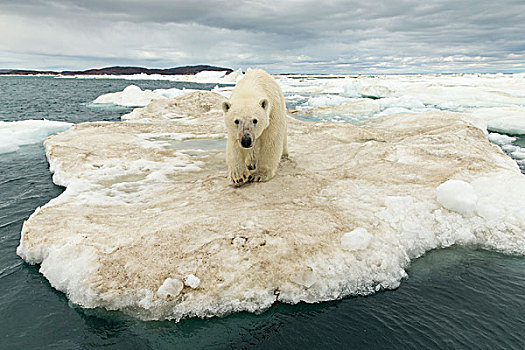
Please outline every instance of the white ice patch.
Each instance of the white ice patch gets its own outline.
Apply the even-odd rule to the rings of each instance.
[[[243,73],[241,68],[240,68],[235,71],[231,72],[231,73],[224,76],[224,80],[228,82],[231,82],[236,83],[242,79],[243,77]]]
[[[511,153],[511,155],[514,159],[523,160],[525,159],[525,149],[521,148],[521,149],[515,151]]]
[[[517,135],[521,134],[525,134],[525,106],[513,106],[511,107],[504,107],[482,108],[472,110],[472,115],[487,121],[488,129],[498,132]]]
[[[449,180],[438,186],[436,190],[437,201],[445,208],[463,215],[471,216],[474,212],[478,198],[471,184],[460,180]]]
[[[200,284],[200,279],[194,275],[192,273],[184,278],[184,284],[189,287],[193,289],[197,289]]]
[[[362,85],[361,81],[357,79],[353,79],[349,78],[343,80],[343,93],[341,93],[342,96],[356,98],[361,97],[360,90],[361,92]]]
[[[349,251],[353,251],[362,250],[367,248],[370,242],[373,237],[365,228],[359,227],[352,231],[345,233],[341,238],[341,247],[345,250]]]
[[[92,102],[95,104],[111,104],[128,107],[142,107],[148,105],[152,100],[157,99],[163,99],[167,97],[156,93],[150,90],[141,90],[139,86],[134,85],[130,85],[123,90],[124,91],[118,92],[105,94],[98,97]]]
[[[169,297],[175,297],[179,295],[184,287],[182,282],[178,279],[174,279],[168,277],[158,289],[156,293],[160,298],[166,299]]]
[[[17,151],[19,146],[33,144],[41,142],[50,135],[67,130],[73,125],[72,123],[44,120],[23,120],[25,121],[7,122],[0,121],[0,154]]]
[[[202,71],[195,74],[196,81],[197,80],[202,81],[213,80],[223,78],[227,75],[227,71]]]
[[[489,141],[490,141],[501,146],[508,145],[515,141],[516,139],[515,137],[511,137],[506,135],[495,133],[489,133],[488,136]]]
[[[506,252],[516,252],[525,253],[525,242],[523,242],[523,237],[514,232],[525,232],[525,215],[523,215],[525,208],[525,176],[512,176],[509,174],[502,174],[491,177],[484,177],[471,182],[479,198],[477,202],[476,209],[477,214],[487,221],[487,226],[492,227],[492,230],[487,230],[483,240],[491,242],[491,246]]]
[[[372,85],[370,86],[366,86],[362,88],[361,87],[360,94],[361,96],[367,98],[385,98],[393,95],[393,91],[392,91],[387,87],[379,85]]]

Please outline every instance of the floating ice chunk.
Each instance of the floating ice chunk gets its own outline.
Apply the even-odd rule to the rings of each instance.
[[[515,159],[521,160],[525,159],[525,149],[521,148],[520,149],[515,151],[511,153],[511,156]]]
[[[179,295],[184,287],[182,282],[180,280],[171,278],[168,277],[164,282],[158,289],[156,294],[160,297],[165,299],[169,297],[175,297]]]
[[[184,284],[189,287],[193,289],[197,289],[200,284],[200,279],[194,275],[192,273],[184,278]]]
[[[347,78],[343,87],[343,93],[341,93],[342,96],[347,97],[352,97],[354,98],[361,97],[360,93],[359,93],[362,87],[362,85],[360,81],[356,79],[353,79]]]
[[[501,148],[506,152],[507,152],[511,153],[520,149],[520,147],[515,145],[507,144],[506,145],[502,145]]]
[[[521,134],[525,134],[525,107],[521,106],[513,106],[511,107],[504,107],[484,108],[474,109],[471,113],[475,116],[483,119],[487,121],[488,129],[501,133],[518,135]]]
[[[19,146],[38,143],[43,141],[44,139],[53,134],[67,130],[73,125],[72,123],[44,120],[24,120],[26,121],[6,122],[0,121],[0,154],[13,152],[19,149]]]
[[[501,134],[497,133],[489,133],[488,137],[489,141],[490,141],[501,146],[510,144],[516,140],[516,138]]]
[[[237,82],[243,78],[243,73],[241,68],[240,68],[235,71],[232,72],[224,77],[224,81],[237,83],[235,82]]]
[[[228,72],[226,71],[202,71],[195,74],[195,80],[200,81],[206,81],[220,79],[225,77]]]
[[[353,251],[366,249],[370,242],[373,237],[365,228],[359,227],[352,231],[345,233],[341,238],[341,245],[344,250]]]
[[[113,104],[128,107],[142,107],[148,105],[152,100],[157,99],[164,99],[167,97],[155,93],[150,90],[141,90],[139,86],[134,85],[130,85],[121,92],[110,93],[102,95],[96,98],[93,102],[95,104]]]
[[[511,116],[499,118],[499,119],[488,122],[488,128],[492,130],[506,133],[510,134],[521,135],[525,134],[525,119],[522,114],[520,117],[515,116]]]
[[[390,89],[384,86],[376,85],[372,85],[370,86],[366,86],[362,88],[361,87],[360,94],[361,96],[367,98],[371,98],[376,99],[388,97],[392,95],[394,93]]]
[[[474,213],[478,198],[471,184],[460,180],[448,180],[437,187],[436,191],[437,201],[445,208],[463,215],[470,216]]]

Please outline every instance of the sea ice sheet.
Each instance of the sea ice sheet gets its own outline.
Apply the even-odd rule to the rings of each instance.
[[[269,182],[249,184],[238,188],[228,186],[224,151],[220,148],[201,149],[177,148],[177,142],[195,138],[219,143],[226,134],[219,103],[225,98],[211,92],[195,92],[170,100],[157,100],[127,116],[125,122],[97,122],[80,124],[44,142],[55,182],[68,187],[61,195],[36,211],[24,224],[17,253],[30,264],[41,264],[40,271],[56,289],[64,292],[72,302],[87,308],[101,307],[121,311],[143,319],[173,319],[216,316],[241,311],[257,312],[269,307],[276,301],[289,303],[330,301],[350,295],[365,295],[399,286],[411,261],[429,250],[459,244],[517,254],[525,254],[525,179],[514,162],[461,114],[438,111],[388,116],[371,120],[363,127],[339,123],[307,123],[290,118],[288,125],[289,159],[282,160],[276,177]],[[467,216],[447,204],[449,200],[438,200],[436,192],[440,185],[451,180],[463,181],[461,188],[478,198]]]

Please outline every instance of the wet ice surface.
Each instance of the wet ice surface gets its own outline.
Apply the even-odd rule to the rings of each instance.
[[[470,77],[470,86],[460,77],[374,77],[327,79],[277,77],[296,115],[342,123],[306,123],[289,119],[290,160],[283,162],[277,177],[268,183],[252,184],[236,189],[227,186],[223,147],[225,131],[219,106],[229,88],[214,89],[222,94],[187,92],[174,99],[160,98],[124,116],[125,123],[95,123],[78,125],[45,143],[55,183],[67,186],[66,192],[38,210],[25,224],[18,252],[28,263],[41,263],[41,271],[55,288],[66,293],[72,302],[87,308],[100,307],[119,310],[144,319],[177,319],[195,316],[206,317],[240,311],[262,311],[277,301],[294,304],[303,301],[311,303],[342,298],[349,295],[366,295],[399,286],[411,261],[429,250],[457,245],[490,249],[510,254],[524,254],[525,181],[515,163],[487,140],[485,124],[493,121],[474,117],[473,108],[497,108],[499,99],[491,95],[506,96],[503,102],[519,107],[524,99],[514,87],[522,83],[519,77]],[[493,134],[490,139],[511,147],[516,140]],[[499,80],[514,79],[512,88],[504,94]],[[471,198],[463,203],[452,184]],[[364,128],[341,122],[365,122]],[[446,90],[458,78],[450,94]]]

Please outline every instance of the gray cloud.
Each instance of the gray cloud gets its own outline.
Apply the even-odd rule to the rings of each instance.
[[[522,1],[435,1],[424,3],[415,0],[370,2],[354,1],[270,1],[258,2],[234,0],[224,1],[172,1],[32,0],[0,2],[0,67],[74,69],[120,64],[159,67],[204,63],[236,67],[258,66],[274,72],[381,73],[459,71],[476,72],[525,70],[525,5]]]

